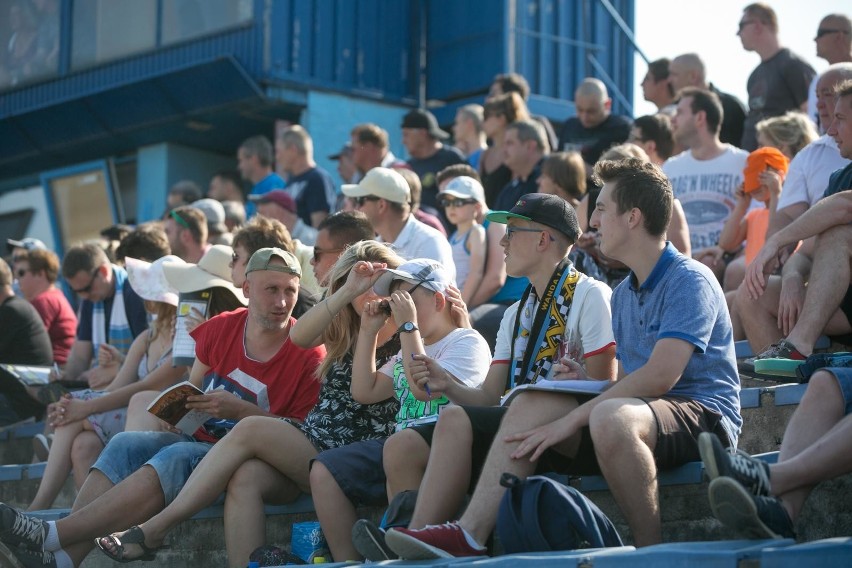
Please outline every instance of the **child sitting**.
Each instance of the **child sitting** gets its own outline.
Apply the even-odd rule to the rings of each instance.
[[[483,279],[486,262],[486,232],[484,227],[478,223],[477,219],[486,207],[483,186],[471,177],[463,176],[452,179],[438,195],[440,203],[444,208],[447,219],[458,228],[449,236],[456,272],[457,287],[461,290],[463,300],[470,305]]]

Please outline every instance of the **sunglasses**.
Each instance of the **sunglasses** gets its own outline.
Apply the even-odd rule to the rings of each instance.
[[[72,289],[73,292],[77,294],[88,294],[91,290],[96,279],[99,273],[99,266],[91,274],[91,278],[87,286],[79,289]]]
[[[745,20],[738,23],[738,31],[741,32],[746,26],[751,24],[756,23],[756,20]]]
[[[477,203],[476,199],[441,199],[439,203],[442,207],[447,208],[455,208]]]
[[[514,234],[520,232],[528,232],[535,233],[548,232],[543,229],[523,228],[521,227],[507,226],[505,234],[507,240],[511,241]],[[550,240],[553,241],[553,237],[548,233]]]
[[[377,201],[383,198],[375,196],[369,195],[367,196],[362,196],[355,198],[355,202],[358,207],[362,207],[366,202],[371,201]]]
[[[346,249],[342,248],[322,249],[315,246],[313,253],[313,259],[315,263],[319,262],[322,254],[331,253],[336,253],[341,252]]]
[[[815,39],[819,39],[827,35],[834,33],[849,33],[844,30],[839,29],[819,28],[817,32]]]

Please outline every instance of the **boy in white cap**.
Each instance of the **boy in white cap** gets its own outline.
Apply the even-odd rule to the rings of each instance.
[[[457,227],[448,239],[451,247],[456,270],[456,281],[465,303],[471,303],[484,277],[487,251],[486,229],[476,221],[486,207],[484,189],[478,181],[468,176],[461,176],[451,180],[439,194],[438,198],[448,220]]]
[[[456,326],[451,313],[451,307],[445,294],[453,279],[441,265],[429,259],[411,260],[394,270],[360,261],[350,273],[350,277],[374,280],[373,292],[387,300],[376,299],[365,306],[354,356],[351,391],[354,398],[363,404],[378,402],[396,396],[401,407],[396,417],[397,431],[438,419],[438,412],[452,403],[443,392],[430,389],[429,384],[418,384],[424,373],[423,356],[439,361],[452,380],[473,389],[483,381],[490,362],[488,345],[477,331]],[[382,459],[385,438],[360,442],[320,453],[312,464],[310,478],[316,511],[333,557],[337,559],[359,558],[352,545],[351,531],[356,519],[356,506],[385,503],[386,483]],[[399,327],[401,351],[380,369],[375,369],[376,336],[390,316]],[[410,459],[423,460],[428,456],[428,445],[411,449]]]

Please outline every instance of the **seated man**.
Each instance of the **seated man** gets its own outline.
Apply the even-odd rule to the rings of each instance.
[[[814,344],[821,333],[842,334],[852,332],[852,289],[850,285],[850,245],[852,241],[852,163],[831,175],[825,197],[790,224],[770,236],[748,269],[744,285],[739,288],[735,305],[753,352],[760,353],[756,358],[778,358],[803,359],[812,353]],[[838,85],[834,119],[828,133],[836,139],[842,157],[852,158],[852,79]],[[804,245],[784,265],[780,276],[766,276],[774,270],[778,256],[785,247],[805,239]]]
[[[189,380],[209,393],[189,398],[187,406],[207,412],[214,417],[195,433],[153,432],[123,432],[111,440],[99,458],[79,492],[70,516],[55,522],[45,522],[32,518],[5,505],[0,506],[0,539],[6,547],[0,554],[10,554],[26,565],[64,568],[79,565],[92,548],[94,538],[118,527],[127,528],[148,519],[161,510],[177,495],[194,467],[218,439],[226,435],[239,419],[253,415],[282,416],[303,420],[316,401],[320,385],[313,374],[325,352],[323,347],[303,349],[288,341],[290,328],[294,323],[291,313],[299,288],[300,265],[290,253],[276,248],[262,248],[248,262],[243,290],[249,301],[248,308],[222,314],[202,324],[192,332],[196,345],[196,359]]]
[[[501,424],[468,507],[458,522],[419,529],[394,529],[387,532],[387,544],[404,559],[483,555],[485,542],[494,526],[503,491],[498,479],[506,471],[522,478],[532,474],[541,458],[551,460],[561,471],[591,473],[599,468],[629,524],[635,545],[644,547],[661,541],[660,511],[657,495],[657,471],[698,459],[697,435],[703,431],[713,431],[731,445],[735,445],[741,425],[733,339],[725,298],[714,276],[705,266],[682,255],[664,240],[674,199],[669,181],[657,166],[634,159],[598,162],[595,171],[604,184],[590,223],[600,231],[602,252],[630,267],[632,273],[612,294],[612,312],[620,379],[596,398],[586,399],[560,393],[526,392],[515,398]],[[579,379],[585,376],[580,367],[564,358]],[[439,495],[422,495],[424,500],[441,500]],[[682,309],[687,303],[695,309]]]
[[[769,464],[741,453],[730,454],[716,437],[704,432],[699,438],[699,449],[711,482],[709,488],[709,499],[714,515],[726,526],[745,538],[794,538],[794,524],[812,490],[818,483],[852,472],[852,368],[823,368],[812,375],[805,394],[786,428],[777,464]]]
[[[147,315],[141,298],[135,293],[127,282],[127,274],[124,268],[110,263],[104,251],[97,244],[85,244],[70,248],[63,259],[62,274],[71,290],[82,300],[78,312],[79,317],[76,340],[70,350],[64,372],[52,378],[70,381],[86,380],[91,388],[98,389],[106,387],[114,378],[120,365],[104,365],[90,368],[93,360],[98,362],[98,347],[103,343],[108,343],[125,355],[137,334],[147,329]]]

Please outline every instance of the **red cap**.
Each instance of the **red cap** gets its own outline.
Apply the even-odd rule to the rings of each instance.
[[[283,190],[277,189],[258,195],[250,195],[249,197],[250,201],[260,204],[271,202],[275,203],[294,214],[298,212],[294,198],[287,192]]]

